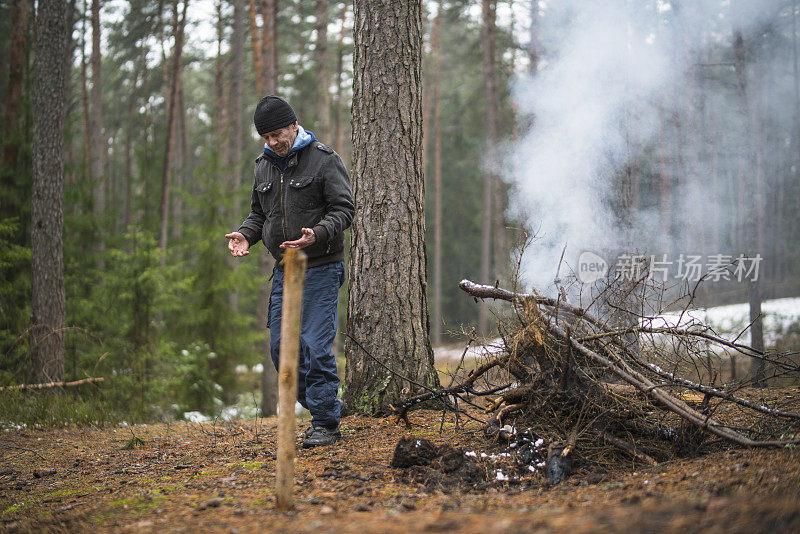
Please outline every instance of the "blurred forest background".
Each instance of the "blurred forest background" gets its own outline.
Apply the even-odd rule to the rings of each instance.
[[[223,235],[245,218],[252,184],[252,162],[262,148],[251,121],[258,98],[275,91],[292,104],[302,124],[349,162],[352,154],[350,124],[353,71],[352,5],[326,0],[67,0],[67,109],[64,124],[64,259],[66,290],[65,380],[104,376],[103,388],[83,387],[72,399],[39,397],[35,406],[22,394],[3,402],[1,420],[75,421],[171,419],[192,411],[214,416],[245,398],[260,405],[258,369],[266,353],[265,294],[271,265],[260,246],[244,261],[231,261]],[[678,66],[668,88],[633,94],[638,105],[612,121],[647,122],[654,135],[620,136],[619,149],[608,154],[601,198],[614,222],[603,231],[633,237],[595,244],[600,249],[739,254],[763,254],[758,299],[797,295],[800,247],[800,75],[798,71],[798,1],[703,2],[706,12],[692,15],[691,1],[643,0],[611,3],[631,13],[637,27],[626,35],[628,51],[666,40]],[[524,152],[540,150],[568,160],[548,145],[537,145],[536,123],[549,117],[537,104],[537,78],[546,77],[565,55],[560,40],[566,20],[595,2],[465,0],[425,3],[423,76],[428,283],[433,345],[454,342],[473,330],[490,335],[491,314],[457,289],[462,278],[511,284],[516,248],[557,210],[573,221],[586,191],[570,190],[558,172],[526,180]],[[0,386],[30,381],[30,298],[34,0],[0,0],[0,73],[2,157],[0,179]],[[752,294],[733,283],[713,286],[706,303],[745,302]],[[561,219],[545,231],[544,241],[562,251]],[[609,84],[626,90],[614,71],[605,72]],[[552,193],[574,204],[539,203]],[[737,23],[738,8],[760,13]],[[557,256],[544,269],[555,276]],[[692,190],[693,178],[707,186]]]

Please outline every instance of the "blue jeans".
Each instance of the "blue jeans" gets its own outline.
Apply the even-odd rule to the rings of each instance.
[[[340,382],[332,347],[337,328],[338,316],[337,307],[339,290],[344,280],[344,261],[309,268],[305,276],[303,297],[298,375],[298,402],[311,412],[313,426],[337,427],[340,420],[340,404],[337,398],[338,387]],[[270,352],[275,368],[279,368],[279,359],[284,272],[275,268],[269,304],[268,321],[270,332]]]

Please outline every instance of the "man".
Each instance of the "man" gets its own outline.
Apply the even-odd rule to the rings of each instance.
[[[341,406],[337,396],[339,381],[332,345],[336,333],[338,291],[344,280],[344,231],[353,221],[354,207],[348,174],[340,157],[330,148],[317,141],[313,133],[299,126],[294,110],[280,97],[270,95],[259,101],[254,114],[255,127],[265,142],[263,153],[256,159],[254,184],[251,197],[251,211],[238,230],[226,235],[230,252],[235,258],[247,255],[251,246],[261,240],[276,260],[267,318],[270,334],[270,351],[274,366],[278,369],[283,282],[282,252],[290,248],[304,249],[308,259],[303,298],[298,384],[298,400],[312,414],[312,426],[305,433],[304,448],[329,445],[341,439],[339,428]]]

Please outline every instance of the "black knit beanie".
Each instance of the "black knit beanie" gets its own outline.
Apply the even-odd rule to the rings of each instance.
[[[285,127],[298,120],[293,109],[284,99],[274,95],[269,95],[261,99],[256,108],[254,115],[254,123],[258,133],[260,135]]]

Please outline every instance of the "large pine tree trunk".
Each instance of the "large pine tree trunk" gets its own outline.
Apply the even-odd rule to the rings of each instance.
[[[411,381],[431,387],[438,385],[430,344],[426,289],[424,198],[422,163],[421,54],[421,0],[355,0],[353,125],[355,217],[351,233],[349,291],[347,331],[361,346],[348,339],[346,343],[347,360],[345,400],[349,409],[372,414],[387,413],[404,388],[419,390]],[[388,372],[384,366],[391,368],[398,375]]]
[[[63,163],[63,125],[66,29],[65,4],[62,0],[39,0],[36,18],[36,56],[34,68],[33,145],[33,169],[31,265],[32,311],[30,336],[31,378],[32,382],[62,381],[64,374],[65,289],[63,275],[62,231]]]

